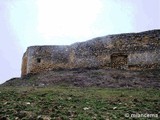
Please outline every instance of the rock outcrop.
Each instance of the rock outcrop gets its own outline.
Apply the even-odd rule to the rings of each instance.
[[[67,69],[90,68],[102,68],[100,69],[106,68],[125,69],[129,70],[154,69],[160,68],[160,30],[153,30],[139,33],[128,33],[124,34],[110,35],[102,37],[95,38],[91,40],[84,42],[77,43],[67,46],[34,46],[28,47],[26,52],[24,54],[22,64],[22,70],[21,75],[24,76],[31,73],[38,73],[43,71],[47,71],[61,69]]]

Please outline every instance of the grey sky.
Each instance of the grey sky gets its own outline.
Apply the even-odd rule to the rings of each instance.
[[[13,77],[20,77],[21,62],[23,54],[28,46],[33,45],[44,45],[48,44],[52,45],[57,44],[70,44],[74,42],[87,40],[93,38],[93,37],[104,36],[104,35],[128,32],[137,32],[160,28],[160,0],[69,0],[65,3],[66,0],[0,0],[0,64],[0,83],[2,83],[9,79]]]

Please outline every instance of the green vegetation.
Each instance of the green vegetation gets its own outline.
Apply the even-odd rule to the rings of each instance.
[[[18,88],[12,87],[0,87],[0,119],[4,119],[7,118],[12,120],[13,119],[22,120],[20,119],[27,120],[32,120],[36,119],[41,120],[51,120],[49,119],[56,120],[115,120],[136,119],[140,119],[144,120],[149,119],[159,119],[155,117],[149,118],[142,117],[138,118],[125,117],[125,113],[134,114],[138,113],[141,114],[159,114],[160,108],[160,91],[156,89],[127,89],[125,88],[121,89],[89,87],[90,88],[84,88],[60,86],[55,86],[53,87],[44,88],[28,87],[22,87]]]

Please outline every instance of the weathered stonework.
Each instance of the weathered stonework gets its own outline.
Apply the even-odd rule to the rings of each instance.
[[[34,46],[28,47],[28,48],[23,57],[22,68],[22,76],[24,76],[30,73],[38,73],[42,71],[54,70],[59,69],[65,69],[88,68],[110,68],[127,69],[131,70],[144,69],[151,69],[160,68],[160,30],[150,30],[152,31],[148,31],[139,33],[130,33],[124,34],[110,35],[102,37],[95,38],[91,40],[84,42],[77,43],[67,46]]]

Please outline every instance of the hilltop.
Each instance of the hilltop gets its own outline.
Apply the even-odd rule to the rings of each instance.
[[[30,46],[24,54],[22,62],[22,72],[21,70],[22,78],[13,78],[2,85],[7,86],[51,86],[59,84],[66,84],[74,86],[88,86],[111,87],[147,87],[160,88],[159,76],[160,64],[160,30],[151,30],[147,31],[138,33],[127,33],[112,35],[105,36],[92,39],[85,42],[75,43],[69,46]]]

